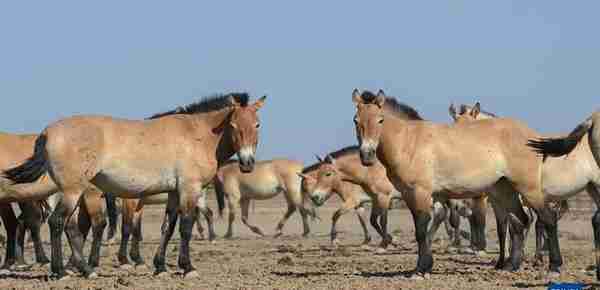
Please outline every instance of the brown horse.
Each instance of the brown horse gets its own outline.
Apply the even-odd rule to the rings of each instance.
[[[365,166],[372,166],[378,158],[386,168],[388,176],[396,188],[403,193],[403,197],[414,218],[416,238],[419,246],[416,272],[418,278],[431,272],[433,261],[431,250],[431,241],[427,234],[434,194],[447,198],[472,198],[482,196],[481,192],[488,191],[489,195],[503,212],[496,219],[510,221],[514,229],[510,265],[505,264],[502,248],[496,267],[514,270],[519,269],[522,258],[523,228],[528,219],[516,192],[520,193],[526,202],[538,212],[549,236],[550,258],[550,271],[555,275],[559,273],[562,262],[556,228],[556,217],[546,204],[541,182],[542,160],[526,146],[528,140],[540,136],[521,122],[502,118],[448,125],[423,121],[415,110],[388,97],[380,90],[377,95],[367,91],[361,93],[355,89],[352,97],[357,109],[355,120],[361,160]],[[500,230],[498,234],[503,241],[505,234]]]
[[[387,233],[387,218],[392,200],[402,200],[402,195],[393,187],[386,174],[385,167],[376,160],[373,166],[363,166],[360,159],[358,146],[348,146],[327,155],[325,159],[318,158],[318,163],[304,170],[303,176],[311,186],[305,186],[304,190],[308,193],[315,204],[322,205],[332,192],[343,192],[347,187],[348,182],[361,186],[363,190],[360,199],[361,203],[372,202],[372,210],[370,220],[371,224],[376,230],[382,239],[378,252],[384,252],[388,245],[392,243],[392,236]],[[447,209],[459,210],[460,205],[454,204],[455,208],[437,201],[433,207],[434,213],[434,220],[428,234],[433,237],[442,222],[448,220],[449,215]],[[342,207],[342,211],[334,215],[331,235],[332,243],[336,242],[335,223],[340,216],[349,210]],[[459,234],[459,232],[447,227],[453,240],[457,240],[454,233]],[[353,205],[353,203],[346,204]]]
[[[362,186],[350,182],[342,181],[334,187],[323,197],[313,198],[313,202],[319,206],[329,199],[334,192],[343,201],[342,205],[336,210],[332,216],[332,224],[330,233],[332,245],[336,246],[340,244],[337,238],[337,232],[336,228],[337,222],[341,216],[352,211],[356,213],[363,231],[364,236],[363,245],[369,244],[371,240],[366,221],[366,212],[365,205],[373,201],[371,197],[366,194]],[[314,192],[317,185],[318,171],[319,165],[322,161],[319,157],[319,163],[304,168],[301,174],[302,180],[301,186],[303,194],[309,195]]]
[[[299,162],[286,159],[275,159],[257,162],[253,173],[242,173],[237,160],[233,160],[220,167],[214,181],[215,191],[219,200],[226,198],[229,209],[229,219],[228,228],[225,238],[233,238],[233,225],[235,214],[241,211],[241,220],[251,231],[259,235],[264,236],[263,232],[258,226],[251,224],[248,218],[250,200],[264,200],[273,198],[283,192],[287,203],[287,211],[277,225],[276,230],[276,237],[282,235],[284,225],[293,213],[298,209],[303,223],[303,236],[308,236],[310,232],[308,221],[308,215],[317,218],[313,208],[306,207],[307,197],[301,193],[301,178],[297,175],[302,172],[303,165]],[[222,214],[224,203],[219,202],[219,215]],[[309,206],[313,205],[308,201]]]
[[[456,122],[464,122],[495,118],[499,117],[492,113],[481,110],[481,106],[478,101],[474,106],[462,105],[460,107],[460,111],[457,113],[453,106],[450,107],[450,114],[455,121]],[[543,263],[543,253],[547,245],[545,242],[545,234],[542,223],[538,221],[536,224],[536,251],[535,256],[536,264],[540,264]],[[560,220],[565,213],[569,210],[568,200],[562,200],[557,203],[550,203],[557,214],[558,220]],[[525,210],[530,217],[530,221],[535,220],[535,213],[530,207],[525,207]],[[525,238],[527,238],[530,226],[529,223],[526,227]]]
[[[36,141],[34,155],[21,165],[5,172],[7,177],[17,183],[31,184],[47,173],[64,194],[62,201],[50,217],[52,248],[51,272],[59,277],[65,275],[62,260],[62,237],[63,227],[67,235],[79,270],[87,277],[97,276],[85,261],[81,259],[82,239],[76,225],[68,218],[75,209],[84,191],[92,185],[123,198],[142,198],[149,195],[170,192],[167,208],[168,225],[162,233],[161,242],[154,261],[156,273],[167,272],[164,257],[166,246],[172,235],[177,220],[181,215],[180,228],[179,266],[183,269],[185,278],[198,276],[191,263],[189,255],[189,243],[195,216],[195,207],[199,200],[201,208],[205,206],[204,188],[214,178],[219,164],[224,162],[237,152],[240,162],[240,169],[245,172],[252,172],[254,165],[254,158],[258,140],[258,109],[264,104],[264,97],[255,103],[249,104],[249,95],[236,93],[208,98],[193,104],[153,116],[146,120],[128,120],[102,116],[81,115],[60,120],[49,125]]]
[[[130,257],[136,267],[145,263],[141,254],[140,245],[143,239],[142,232],[142,222],[143,210],[146,205],[163,205],[168,203],[168,194],[164,193],[155,195],[147,196],[141,199],[122,199],[121,204],[122,221],[121,232],[121,240],[118,255],[118,260],[122,268],[126,269],[131,267],[128,257],[128,243],[131,236],[131,246]],[[209,232],[209,241],[212,241],[217,237],[214,231],[213,216],[212,210],[208,207],[201,209],[196,206],[196,211],[203,211],[202,215],[206,218]],[[200,215],[196,213],[196,223],[198,232],[203,239],[203,229],[200,220]],[[168,227],[166,218],[163,223],[163,227]]]
[[[592,219],[592,224],[594,232],[594,237],[597,279],[600,280],[600,209],[600,173],[600,112],[595,112],[583,122],[576,127],[567,137],[553,137],[537,138],[530,141],[529,145],[537,152],[543,155],[544,163],[543,181],[546,194],[551,201],[560,201],[565,200],[583,191],[587,191],[596,204],[597,209]]]
[[[26,265],[23,253],[24,239],[26,230],[30,231],[35,250],[36,262],[44,264],[49,262],[44,252],[40,237],[40,225],[45,221],[48,211],[52,210],[56,204],[57,196],[52,194],[58,191],[57,186],[48,178],[43,178],[31,186],[25,186],[3,187],[0,191],[4,200],[18,201],[22,212],[21,216],[16,221],[16,226],[11,225],[14,213],[10,206],[1,208],[3,219],[8,220],[4,225],[11,229],[8,239],[7,254],[5,265],[11,264],[11,257],[16,256],[18,267],[25,267]],[[94,238],[89,260],[93,267],[98,265],[100,255],[101,237],[106,223],[102,197],[100,192],[94,191],[85,199],[84,208],[77,216],[80,228],[85,238],[91,226]],[[38,135],[29,134],[24,135],[1,133],[0,138],[0,162],[0,168],[7,169],[17,165],[28,157],[34,149],[34,144]],[[45,197],[49,195],[48,202],[44,199],[37,201],[32,200],[31,195],[39,194]],[[10,198],[15,195],[20,196],[29,196],[25,199]],[[8,182],[5,180],[0,180],[3,184]]]

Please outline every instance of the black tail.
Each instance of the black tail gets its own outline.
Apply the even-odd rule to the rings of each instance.
[[[223,185],[217,176],[214,179],[213,185],[214,183],[214,188],[218,205],[218,211],[219,217],[223,217],[223,211],[225,207],[225,194],[224,190]]]
[[[527,146],[531,147],[537,152],[542,155],[545,161],[547,156],[556,157],[562,156],[570,153],[577,145],[581,139],[589,130],[593,124],[592,119],[588,118],[587,120],[577,126],[567,137],[557,138],[542,138],[535,140],[529,140]]]
[[[22,164],[16,167],[5,170],[3,174],[6,178],[17,184],[26,183],[32,183],[36,181],[47,172],[48,167],[44,152],[47,139],[47,135],[43,134],[35,140],[34,154]]]

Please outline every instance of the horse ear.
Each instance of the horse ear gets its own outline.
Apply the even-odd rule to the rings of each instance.
[[[471,112],[470,113],[473,118],[477,118],[478,114],[479,116],[480,110],[480,104],[478,101],[471,110]]]
[[[358,104],[360,104],[362,101],[361,95],[360,91],[356,88],[353,90],[352,97],[353,103]]]
[[[457,119],[457,113],[455,107],[453,103],[452,102],[449,108],[449,113],[452,118],[456,121]]]
[[[328,154],[325,159],[326,162],[330,164],[335,165],[335,158],[334,158],[329,154]]]
[[[319,163],[322,163],[323,161],[323,159],[317,154],[315,154],[315,156]]]
[[[263,106],[267,96],[265,95],[258,100],[252,105],[256,111],[257,110],[258,110]]]
[[[381,89],[380,89],[377,94],[375,102],[377,105],[377,106],[381,108],[385,103],[386,96],[383,90]]]

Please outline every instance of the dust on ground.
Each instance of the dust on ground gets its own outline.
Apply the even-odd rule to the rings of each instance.
[[[448,252],[438,239],[433,246],[435,263],[433,273],[429,279],[420,281],[410,280],[404,277],[416,264],[416,248],[412,218],[407,210],[390,210],[389,228],[398,242],[397,247],[391,247],[386,254],[375,254],[374,249],[380,240],[375,231],[369,227],[373,239],[371,250],[359,246],[363,239],[362,232],[356,215],[352,213],[343,216],[338,223],[339,238],[343,246],[336,249],[329,244],[329,233],[332,215],[340,201],[333,201],[318,209],[322,220],[311,223],[312,235],[306,239],[301,236],[302,227],[299,215],[295,214],[289,221],[281,238],[273,238],[275,226],[285,211],[285,203],[282,197],[267,201],[257,201],[255,210],[250,212],[250,220],[272,236],[261,238],[250,232],[238,219],[235,224],[235,238],[231,240],[218,239],[215,243],[194,239],[191,246],[191,258],[201,278],[185,281],[176,266],[177,260],[178,231],[176,231],[169,247],[167,263],[171,274],[167,277],[155,277],[152,273],[152,258],[158,243],[164,206],[148,206],[144,214],[144,231],[143,254],[147,266],[129,270],[120,269],[116,257],[118,244],[103,245],[100,268],[96,270],[100,277],[92,280],[75,277],[62,281],[48,280],[48,266],[33,265],[28,271],[16,271],[0,277],[0,289],[360,289],[547,289],[547,283],[543,278],[545,269],[534,268],[532,264],[534,237],[530,234],[527,245],[526,258],[520,272],[516,273],[493,270],[498,248],[493,214],[488,214],[488,254],[482,257]],[[591,223],[591,209],[567,214],[559,224],[561,246],[564,262],[561,278],[561,282],[595,283],[595,277],[587,270],[594,262]],[[216,219],[217,235],[223,235],[226,229],[226,219]],[[29,262],[33,261],[32,247],[28,246],[25,253]],[[441,229],[437,236],[445,239],[446,233]],[[43,236],[48,241],[48,232],[45,226]],[[65,259],[70,252],[65,244]],[[49,242],[46,247],[49,256]]]

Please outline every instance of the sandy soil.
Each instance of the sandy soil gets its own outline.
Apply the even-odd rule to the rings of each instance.
[[[148,207],[145,213],[143,253],[149,267],[128,270],[119,269],[116,257],[118,245],[113,244],[103,247],[101,266],[97,271],[100,277],[94,280],[72,277],[65,281],[48,281],[48,266],[33,265],[29,271],[15,272],[0,277],[0,289],[524,289],[546,289],[543,270],[535,269],[531,264],[534,242],[534,237],[530,235],[527,246],[527,260],[518,274],[493,270],[497,250],[495,223],[491,214],[488,220],[488,255],[481,257],[446,252],[438,240],[434,245],[434,271],[429,280],[415,281],[406,279],[405,274],[415,266],[416,258],[413,223],[408,210],[391,210],[390,219],[390,229],[400,244],[384,254],[376,254],[371,250],[361,248],[362,234],[356,215],[348,214],[340,219],[338,236],[343,245],[337,249],[331,247],[329,241],[330,218],[339,203],[333,200],[318,210],[322,220],[311,224],[312,236],[308,238],[301,238],[301,224],[299,215],[294,215],[286,226],[284,236],[276,239],[271,237],[261,238],[253,234],[240,222],[236,222],[236,238],[232,240],[219,239],[213,244],[200,240],[193,240],[191,255],[195,266],[200,274],[200,279],[183,280],[176,266],[177,231],[171,243],[168,254],[169,277],[154,277],[150,266],[159,238],[163,206]],[[585,270],[593,264],[591,214],[589,210],[570,213],[560,222],[561,246],[565,263],[561,279],[565,282],[593,283],[595,278]],[[278,199],[257,202],[255,212],[251,212],[251,220],[267,233],[273,234],[277,222],[284,212],[284,200]],[[217,220],[217,234],[222,235],[225,231],[225,219]],[[370,229],[373,238],[372,247],[380,241],[374,230]],[[32,262],[32,250],[29,246],[26,252],[28,260]],[[445,231],[440,231],[439,237],[446,237]],[[44,230],[44,237],[48,237],[47,226]]]

